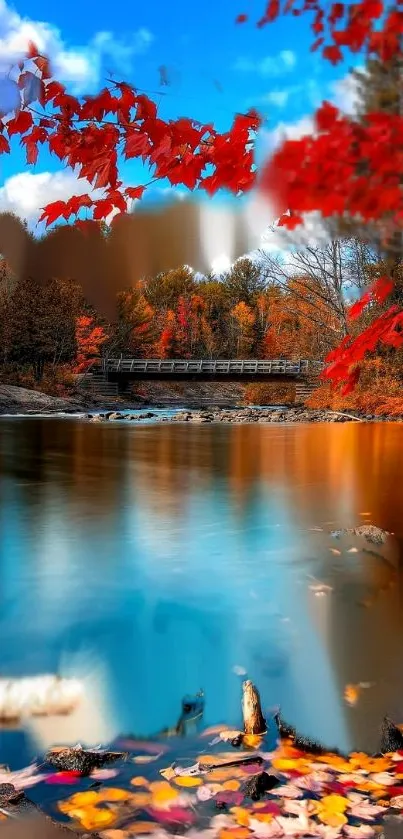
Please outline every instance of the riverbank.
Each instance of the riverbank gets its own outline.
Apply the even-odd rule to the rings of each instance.
[[[382,422],[403,422],[403,416],[395,417],[367,415],[352,412],[347,413],[322,409],[310,409],[305,406],[243,406],[220,405],[213,402],[210,406],[187,403],[185,397],[183,406],[173,405],[169,398],[154,404],[133,398],[127,399],[119,396],[112,400],[79,392],[70,398],[59,398],[34,390],[10,385],[0,384],[0,415],[14,416],[57,415],[85,415],[86,419],[94,422],[123,420],[131,422],[137,422],[149,420],[167,422],[211,423],[222,422],[239,423],[274,422],[278,423]],[[171,412],[161,416],[161,411]]]
[[[355,415],[323,410],[312,410],[305,407],[285,407],[279,408],[245,407],[232,409],[213,408],[205,410],[192,410],[184,409],[167,416],[161,416],[151,409],[142,411],[136,414],[124,413],[117,411],[105,411],[100,413],[90,412],[85,417],[92,422],[108,422],[112,421],[141,422],[147,420],[166,422],[187,422],[192,424],[219,423],[327,423],[403,421],[403,418],[395,418]]]
[[[0,415],[16,415],[71,414],[84,413],[89,411],[120,410],[130,407],[136,409],[141,407],[142,403],[131,400],[129,405],[123,400],[117,398],[109,401],[104,398],[98,398],[94,396],[79,392],[68,398],[62,398],[49,395],[39,391],[0,383]]]

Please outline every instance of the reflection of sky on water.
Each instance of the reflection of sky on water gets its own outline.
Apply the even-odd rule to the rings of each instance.
[[[356,616],[356,607],[337,597],[336,591],[319,598],[309,588],[312,576],[345,586],[353,577],[357,587],[370,582],[369,567],[354,557],[331,558],[323,535],[307,530],[333,516],[339,526],[350,525],[358,510],[367,507],[354,458],[334,485],[337,439],[327,436],[316,460],[303,458],[298,439],[311,451],[306,429],[247,428],[185,429],[189,437],[178,447],[180,428],[118,429],[43,421],[32,439],[23,424],[8,423],[7,435],[0,437],[0,451],[5,477],[0,488],[1,671],[13,675],[57,670],[87,673],[89,694],[97,711],[91,722],[98,741],[121,731],[149,734],[177,720],[182,695],[205,688],[207,722],[239,722],[241,678],[232,671],[237,664],[258,684],[266,707],[280,704],[285,717],[308,734],[347,749],[354,741],[354,728],[341,699],[350,653],[339,653],[345,639],[343,609]],[[354,624],[355,655],[364,655],[359,615]],[[396,604],[387,618],[391,627],[400,611]],[[44,740],[51,735],[36,727],[36,735]],[[51,426],[55,435],[48,439],[41,431]],[[77,727],[90,725],[80,719]]]

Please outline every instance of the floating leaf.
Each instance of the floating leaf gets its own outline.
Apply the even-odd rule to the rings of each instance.
[[[46,777],[45,783],[50,784],[65,784],[63,785],[73,784],[77,783],[80,778],[82,777],[80,772],[72,771],[68,771],[64,772],[60,772],[52,774]]]
[[[359,696],[359,685],[348,684],[345,688],[344,693],[344,698],[347,703],[351,706],[355,706],[358,700]]]
[[[169,782],[163,781],[157,781],[150,784],[150,788],[152,795],[153,806],[158,808],[177,800],[178,796],[178,792],[170,786]]]
[[[185,776],[177,776],[173,781],[178,785],[184,787],[195,787],[199,786],[203,783],[201,779],[193,776],[189,776],[183,775]]]
[[[170,807],[172,808],[164,809],[151,808],[147,810],[150,816],[158,821],[173,824],[192,824],[195,820],[195,814],[189,809],[178,807]]]
[[[131,779],[130,783],[134,786],[144,787],[148,787],[149,785],[149,781],[145,778],[141,776],[136,776]]]
[[[86,830],[90,831],[103,828],[113,824],[116,820],[116,815],[110,810],[98,808],[89,808],[83,812],[80,822],[82,826]]]

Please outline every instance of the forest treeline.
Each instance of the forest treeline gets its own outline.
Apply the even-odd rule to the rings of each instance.
[[[369,282],[384,272],[385,268],[377,251],[357,238],[330,238],[320,248],[307,245],[280,254],[264,251],[237,260],[229,270],[220,274],[203,276],[184,266],[143,279],[133,287],[117,293],[114,319],[107,322],[85,297],[82,286],[72,276],[49,277],[39,283],[28,277],[17,278],[4,258],[0,266],[0,376],[5,381],[41,388],[53,393],[64,393],[75,385],[76,377],[101,355],[130,355],[136,357],[181,358],[305,358],[321,360],[352,330],[362,328],[362,319],[350,323],[348,314],[351,303]],[[403,363],[400,352],[383,352],[365,364],[362,380],[354,394],[347,397],[330,391],[326,385],[320,386],[310,399],[317,406],[358,407],[375,412],[401,412]],[[262,400],[262,387],[250,388],[250,399]]]

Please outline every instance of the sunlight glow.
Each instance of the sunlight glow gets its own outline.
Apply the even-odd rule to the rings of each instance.
[[[231,266],[231,259],[225,254],[223,253],[218,256],[212,260],[211,267],[214,274],[219,275],[229,270]]]

